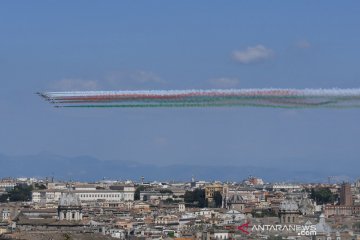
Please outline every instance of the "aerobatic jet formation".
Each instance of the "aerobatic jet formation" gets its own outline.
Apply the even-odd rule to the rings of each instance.
[[[224,107],[228,106],[251,107],[299,108],[351,108],[360,106],[360,89],[339,89],[336,88],[332,89],[233,89],[223,90],[219,89],[201,90],[148,90],[126,91],[80,91],[58,92],[42,92],[38,94],[56,107],[92,107],[96,108],[107,107],[117,107],[121,108],[132,107]]]

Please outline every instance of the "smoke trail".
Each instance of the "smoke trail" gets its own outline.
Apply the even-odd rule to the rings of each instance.
[[[63,92],[51,92],[37,93],[56,107],[93,108],[110,108],[119,107],[123,108],[148,107],[223,107],[230,106],[265,107],[288,108],[314,108],[318,107],[343,108],[354,108],[360,106],[360,89],[261,89],[234,89],[222,90],[215,89],[211,90],[165,90],[143,91],[85,91]]]

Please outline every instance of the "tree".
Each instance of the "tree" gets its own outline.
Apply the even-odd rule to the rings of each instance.
[[[173,192],[169,189],[162,189],[161,188],[160,193],[164,194],[169,193],[169,194],[173,194]]]
[[[333,194],[329,188],[321,188],[317,189],[311,189],[311,192],[310,197],[316,201],[318,205],[319,204],[323,204],[332,203],[338,198],[338,195],[337,194]]]
[[[145,190],[145,187],[142,185],[141,185],[137,187],[134,194],[134,199],[136,200],[140,200],[140,192]]]
[[[42,190],[47,189],[47,187],[43,184],[35,183],[35,189]]]
[[[25,185],[20,185],[13,187],[15,188],[9,191],[5,194],[2,194],[0,197],[0,202],[4,202],[8,201],[8,200],[12,202],[25,201],[31,201],[32,197],[32,192],[33,188],[34,187],[23,184]]]
[[[63,236],[65,240],[72,240],[72,238],[70,234],[68,233],[64,233]]]
[[[174,238],[175,237],[175,233],[173,232],[168,232],[167,236],[171,238]]]
[[[215,191],[217,192],[214,192],[214,196],[213,197],[215,205],[215,207],[220,208],[222,205],[222,196],[220,192],[219,191]]]
[[[184,197],[184,199],[185,203],[189,203],[193,204],[197,203],[196,204],[199,208],[203,208],[206,207],[205,194],[205,190],[203,189],[196,189],[193,191],[186,191]]]
[[[284,239],[280,236],[269,236],[269,238],[267,239],[272,240],[282,240]]]
[[[9,196],[7,193],[5,194],[0,195],[0,202],[7,202],[9,197]]]
[[[9,191],[9,193],[8,193],[10,201],[14,202],[21,201],[31,201],[32,197],[32,190],[33,190],[32,186],[24,185],[17,185],[19,186],[15,186],[13,190]]]
[[[167,203],[173,203],[175,201],[171,198],[167,198],[164,202]]]

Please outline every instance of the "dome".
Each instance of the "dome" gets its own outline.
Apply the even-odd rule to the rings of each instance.
[[[310,215],[314,214],[315,210],[315,206],[313,204],[310,199],[306,198],[303,198],[300,203],[299,206],[299,208],[302,213],[302,214],[306,215]]]
[[[76,207],[81,206],[81,202],[78,196],[74,193],[70,192],[65,192],[67,193],[62,193],[62,194],[59,201],[59,206],[66,207]]]
[[[243,197],[237,194],[232,195],[229,199],[228,202],[233,203],[239,203],[243,202],[244,198],[243,200]]]
[[[224,218],[226,219],[227,218],[231,219],[235,221],[240,221],[245,219],[247,217],[244,214],[236,210],[230,210],[224,214],[223,217]]]
[[[325,222],[325,218],[324,214],[321,214],[319,219],[319,223],[317,224],[316,225],[316,232],[319,233],[330,233],[332,231],[330,226]]]
[[[279,210],[284,211],[298,211],[299,209],[298,204],[293,200],[285,200],[280,203]]]

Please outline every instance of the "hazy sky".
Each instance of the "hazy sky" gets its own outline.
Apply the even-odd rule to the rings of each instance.
[[[131,109],[55,109],[34,94],[38,91],[53,90],[92,90],[226,88],[257,88],[268,87],[291,88],[360,88],[360,1],[137,1],[124,1],[0,1],[0,153],[10,155],[25,155],[45,152],[69,156],[87,155],[106,160],[122,160],[161,164],[211,164],[273,166],[293,166],[305,169],[337,167],[340,174],[346,174],[345,164],[355,168],[360,166],[360,109],[319,109],[297,110],[255,108]]]

